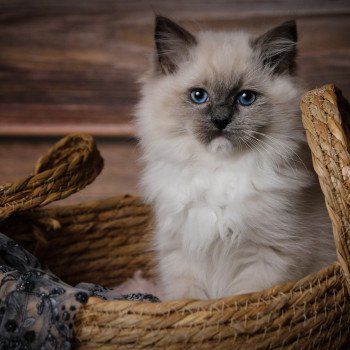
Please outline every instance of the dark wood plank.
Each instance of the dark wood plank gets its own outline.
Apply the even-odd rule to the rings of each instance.
[[[134,134],[131,121],[135,104],[138,98],[137,78],[146,69],[148,57],[152,50],[153,10],[180,20],[183,24],[193,29],[206,28],[225,30],[245,28],[257,32],[291,18],[297,18],[300,35],[300,54],[299,61],[300,73],[309,88],[332,82],[342,88],[346,97],[350,95],[350,1],[267,1],[198,1],[174,2],[169,0],[152,2],[152,6],[146,1],[104,1],[90,0],[38,1],[0,0],[0,135],[62,135],[72,132],[84,132],[105,136],[129,136]]]

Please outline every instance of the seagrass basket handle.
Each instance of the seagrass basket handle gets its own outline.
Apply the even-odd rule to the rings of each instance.
[[[73,134],[65,137],[56,143],[44,156],[40,158],[35,167],[33,174],[17,182],[0,185],[0,221],[4,220],[13,213],[47,205],[47,204],[57,200],[65,198],[74,193],[80,190],[93,181],[103,168],[103,161],[92,137],[84,134]]]
[[[350,211],[349,207],[350,201],[350,175],[349,130],[348,126],[350,109],[348,103],[341,94],[340,90],[331,85],[326,85],[321,88],[310,91],[303,96],[301,103],[302,116],[307,138],[312,154],[314,168],[318,175],[321,187],[324,194],[327,208],[332,222],[334,235],[339,262],[344,272],[347,285],[350,291]]]

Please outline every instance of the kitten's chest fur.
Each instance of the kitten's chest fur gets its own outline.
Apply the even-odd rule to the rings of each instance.
[[[172,239],[180,246],[191,254],[206,254],[211,244],[218,240],[226,241],[233,246],[245,240],[251,239],[258,243],[265,243],[267,237],[253,237],[255,228],[260,226],[260,230],[264,229],[260,222],[265,221],[269,214],[274,215],[285,210],[287,193],[296,190],[300,190],[300,185],[289,181],[280,174],[273,171],[270,166],[266,169],[259,167],[254,158],[248,156],[244,159],[228,159],[224,161],[211,162],[210,160],[194,162],[185,166],[179,166],[169,163],[165,163],[158,168],[157,184],[154,192],[158,191],[159,195],[155,197],[158,216],[159,228],[168,239]],[[270,239],[269,244],[275,244]]]
[[[257,161],[255,155],[247,155],[243,158],[220,161],[205,160],[189,162],[185,165],[164,161],[145,169],[144,185],[155,206],[157,226],[155,237],[155,244],[159,259],[160,274],[167,297],[215,297],[257,290],[276,284],[288,279],[298,278],[316,269],[333,258],[326,254],[322,257],[323,249],[310,251],[314,245],[313,236],[304,230],[308,224],[310,232],[319,231],[321,238],[330,227],[322,207],[316,206],[314,212],[309,214],[316,220],[315,225],[307,221],[302,204],[305,199],[303,193],[314,180],[305,167],[289,169],[287,173],[280,173],[271,166],[269,159]],[[175,287],[183,282],[184,286],[178,289]],[[191,285],[191,290],[187,289],[186,285]],[[174,285],[173,277],[177,281]],[[182,290],[183,294],[176,292]]]

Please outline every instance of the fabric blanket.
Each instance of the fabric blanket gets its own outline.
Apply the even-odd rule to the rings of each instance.
[[[97,285],[89,283],[80,283],[74,287],[65,283],[53,274],[32,255],[5,235],[0,233],[0,350],[14,350],[47,349],[66,350],[70,349],[73,335],[73,324],[75,315],[79,309],[92,296],[110,300],[132,300],[152,302],[159,302],[158,298],[152,295],[139,293],[123,295],[116,295],[113,290]]]

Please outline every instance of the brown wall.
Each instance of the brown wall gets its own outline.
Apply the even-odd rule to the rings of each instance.
[[[133,129],[130,122],[134,105],[138,98],[137,77],[145,70],[148,54],[153,50],[152,38],[154,11],[169,16],[195,30],[199,28],[228,29],[246,28],[256,33],[290,18],[296,18],[299,27],[300,39],[299,69],[301,75],[306,81],[309,88],[332,82],[342,88],[346,96],[350,96],[350,1],[283,1],[279,0],[201,1],[164,1],[51,0],[41,1],[0,0],[0,135],[61,135],[76,131],[82,131],[105,136],[133,135]]]

